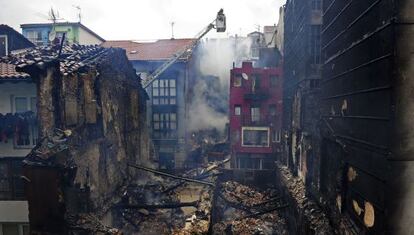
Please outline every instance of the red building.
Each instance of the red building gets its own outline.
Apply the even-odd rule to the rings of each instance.
[[[232,159],[231,164],[232,168],[243,169],[269,169],[272,165],[281,147],[282,98],[282,70],[280,67],[272,68],[254,68],[251,62],[243,62],[242,68],[235,68],[231,69],[230,97],[229,101],[230,105],[230,138]]]

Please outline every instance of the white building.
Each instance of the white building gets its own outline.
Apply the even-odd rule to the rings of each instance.
[[[29,234],[28,204],[25,199],[23,178],[21,178],[22,172],[22,160],[31,150],[37,139],[36,97],[37,92],[35,83],[33,83],[28,74],[15,72],[15,66],[8,64],[0,63],[0,235],[22,235]]]

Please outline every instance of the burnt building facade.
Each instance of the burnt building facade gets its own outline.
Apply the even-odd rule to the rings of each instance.
[[[231,165],[233,169],[244,169],[257,170],[270,169],[275,158],[280,151],[281,133],[282,107],[282,87],[283,83],[282,74],[282,70],[280,67],[270,68],[254,68],[251,62],[243,62],[241,68],[235,68],[231,69],[230,86],[229,112],[230,142],[231,154],[232,158]]]
[[[412,119],[413,55],[413,1],[398,0],[366,1],[337,1],[325,0],[323,5],[324,19],[322,30],[323,77],[321,84],[321,110],[322,114],[321,127],[322,134],[320,192],[326,200],[333,220],[342,227],[347,227],[356,234],[409,234],[413,232],[412,216],[414,201],[412,182],[414,176],[413,151],[412,143],[413,137]]]
[[[317,179],[318,170],[312,168],[310,162],[317,160],[319,149],[319,132],[317,127],[319,117],[318,106],[320,89],[319,84],[321,77],[320,33],[322,22],[322,0],[305,1],[301,0],[287,0],[284,10],[284,97],[284,114],[283,125],[284,154],[281,160],[292,170],[294,175],[298,175],[303,181],[317,187],[317,182],[313,178]]]
[[[35,48],[2,59],[2,62],[16,65],[16,70],[29,74],[36,89],[36,107],[38,119],[38,143],[25,159],[23,168],[24,174],[25,190],[28,202],[30,226],[30,234],[65,234],[72,232],[94,234],[107,231],[120,219],[113,212],[114,205],[120,202],[127,186],[143,178],[135,171],[130,171],[128,164],[151,165],[151,140],[145,124],[147,94],[141,86],[139,79],[122,49],[107,49],[97,46],[64,45],[60,52],[59,46]]]

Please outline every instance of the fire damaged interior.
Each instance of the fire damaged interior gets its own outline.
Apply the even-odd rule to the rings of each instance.
[[[280,4],[272,1],[274,17],[278,24],[256,25],[255,30],[235,29],[242,11],[244,20],[251,21],[250,14],[259,22],[268,12],[262,0],[230,11],[228,25],[224,10],[220,9],[212,20],[193,37],[174,37],[174,22],[170,22],[171,38],[113,40],[113,33],[125,28],[120,27],[111,34],[101,28],[106,40],[81,23],[81,7],[73,5],[78,11],[78,22],[63,22],[53,7],[49,13],[52,23],[21,23],[22,34],[5,24],[0,24],[0,235],[72,235],[107,234],[184,235],[197,234],[236,235],[308,234],[313,235],[414,234],[414,160],[413,96],[414,84],[414,0],[287,0]],[[165,12],[184,10],[165,6],[159,16],[147,18],[166,20]],[[200,19],[192,19],[188,32],[203,19],[205,12],[200,10]],[[188,5],[183,16],[196,12]],[[107,4],[102,0],[102,9],[96,11],[97,19]],[[148,16],[147,12],[143,3],[139,13]],[[182,35],[185,21],[181,23],[178,35]],[[145,33],[145,27],[133,29]],[[170,0],[179,6],[178,0]]]

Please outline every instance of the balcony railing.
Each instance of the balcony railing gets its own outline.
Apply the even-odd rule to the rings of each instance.
[[[270,126],[272,123],[276,121],[276,116],[268,115],[242,115],[241,118],[241,124],[244,126]]]
[[[266,99],[270,98],[270,94],[268,89],[266,88],[259,88],[253,89],[250,87],[248,88],[246,88],[246,92],[244,95],[244,99],[248,100],[259,101],[266,100]]]

